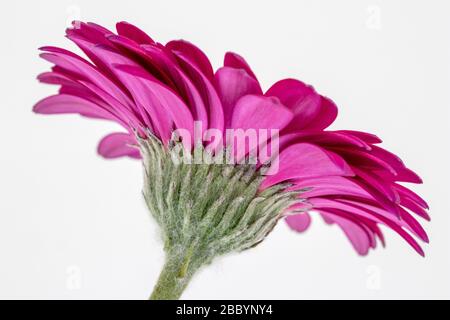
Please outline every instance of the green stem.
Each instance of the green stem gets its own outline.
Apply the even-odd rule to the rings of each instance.
[[[189,254],[186,256],[181,254],[167,253],[166,261],[161,272],[158,280],[150,297],[150,300],[178,300],[187,286],[193,274],[193,270],[189,270],[191,257]]]

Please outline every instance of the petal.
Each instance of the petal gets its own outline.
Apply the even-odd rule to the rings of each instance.
[[[356,137],[364,141],[369,144],[377,144],[382,143],[382,140],[378,137],[376,135],[364,132],[349,130],[339,130],[335,132],[339,132],[351,135]]]
[[[302,129],[307,130],[323,130],[330,126],[334,122],[337,117],[338,113],[338,109],[334,102],[330,99],[321,95],[321,101],[320,110],[316,118],[311,121],[307,126]]]
[[[169,57],[167,52],[166,52],[160,47],[145,45],[147,46],[142,46],[147,54],[150,55],[153,60],[161,65],[170,76],[180,96],[185,100],[191,111],[195,121],[201,121],[204,129],[208,127],[208,114],[202,98],[199,92],[190,79],[181,69],[176,62],[171,59],[174,57]]]
[[[309,227],[311,223],[311,218],[309,214],[307,213],[300,213],[302,214],[290,215],[285,218],[286,222],[290,228],[298,232],[302,232],[306,231]]]
[[[321,215],[325,217],[328,221],[332,221],[338,225],[344,232],[347,237],[348,238],[359,255],[365,256],[368,252],[371,246],[372,246],[370,236],[368,229],[364,228],[363,225],[354,220],[349,219],[330,212],[321,211]]]
[[[369,170],[365,170],[356,166],[352,166],[353,171],[357,174],[358,178],[366,184],[377,190],[382,194],[386,196],[389,200],[395,203],[399,203],[400,199],[398,193],[394,189],[390,181],[382,178]]]
[[[183,40],[170,41],[170,42],[166,44],[166,47],[171,50],[182,54],[186,57],[202,72],[205,77],[211,81],[214,79],[214,74],[212,66],[209,60],[205,54],[197,47],[191,43],[187,41]]]
[[[408,242],[420,255],[424,256],[424,252],[420,246],[409,233],[402,229],[402,226],[407,226],[406,224],[392,215],[381,209],[376,207],[348,200],[334,200],[319,198],[313,198],[308,201],[317,209],[325,209],[323,210],[333,209],[340,210],[349,214],[364,217],[373,221],[384,224],[396,232]]]
[[[282,130],[292,119],[293,115],[291,111],[280,103],[280,101],[276,98],[270,98],[262,96],[252,95],[247,95],[239,99],[237,102],[232,114],[231,128],[235,129],[239,128],[244,130],[251,129],[275,129]]]
[[[93,23],[86,23],[79,21],[72,22],[73,28],[66,29],[66,34],[68,37],[75,36],[81,37],[90,42],[96,44],[108,44],[107,40],[104,36],[112,34],[112,32],[103,27]]]
[[[85,99],[78,97],[70,95],[64,94],[58,94],[45,98],[40,101],[33,107],[33,112],[41,114],[79,114],[87,117],[105,119],[112,120],[116,120],[115,116],[103,109],[99,106]]]
[[[412,232],[419,238],[423,241],[427,243],[429,243],[429,239],[427,234],[426,232],[417,220],[405,210],[403,208],[399,208],[400,210],[400,215],[402,220],[407,224],[409,228],[408,229]]]
[[[423,208],[425,209],[429,209],[429,206],[427,202],[414,192],[411,190],[395,182],[394,187],[398,192],[400,195],[405,197],[413,201]]]
[[[135,56],[140,60],[146,70],[150,73],[156,78],[170,87],[175,88],[175,85],[166,71],[159,61],[154,61],[154,58],[147,53],[142,47],[133,41],[125,37],[118,35],[112,35],[108,37],[108,40],[118,47],[124,52],[128,55]]]
[[[47,47],[41,49],[51,52],[52,53],[42,53],[41,57],[68,71],[80,76],[83,79],[90,81],[98,87],[107,92],[122,103],[122,104],[131,107],[132,103],[128,96],[113,82],[100,72],[99,72],[97,68],[86,61],[70,52],[62,49]]]
[[[177,57],[181,66],[187,73],[190,77],[196,86],[203,98],[208,109],[209,119],[209,128],[217,129],[223,132],[224,126],[224,117],[222,104],[216,90],[211,82],[189,57],[178,51],[174,51],[174,53]]]
[[[327,176],[323,177],[308,179],[301,179],[294,181],[295,185],[287,190],[299,190],[307,188],[312,190],[304,192],[301,197],[309,198],[328,195],[342,195],[360,197],[370,199],[374,199],[374,197],[358,183],[350,178],[346,177],[336,176]]]
[[[354,176],[353,172],[346,162],[339,156],[314,145],[305,143],[299,143],[291,146],[282,151],[279,156],[279,168],[272,169],[272,166],[267,173],[268,175],[262,184],[261,188],[265,188],[284,181],[295,179],[315,178],[325,176]]]
[[[400,195],[400,204],[404,207],[410,210],[419,216],[423,218],[428,221],[432,220],[431,219],[427,211],[415,202],[401,194]]]
[[[127,22],[122,21],[116,24],[116,29],[118,34],[134,41],[139,44],[153,44],[154,40],[146,34],[146,33],[135,26]]]
[[[140,69],[125,65],[116,65],[115,68],[123,73],[123,78],[127,83],[130,90],[137,103],[141,104],[152,118],[154,126],[159,132],[164,143],[166,143],[170,140],[172,132],[172,121],[175,125],[175,128],[186,129],[193,138],[194,121],[189,109],[179,97],[168,88],[163,86]]]
[[[389,174],[393,177],[397,176],[397,172],[394,167],[383,159],[378,157],[371,151],[363,150],[350,147],[333,146],[329,148],[342,156],[351,164],[357,167],[365,168],[369,170],[378,169]]]
[[[249,76],[253,77],[256,81],[257,79],[254,73],[248,64],[243,57],[235,53],[231,52],[227,52],[225,55],[224,60],[224,66],[226,67],[230,67],[238,69],[242,69],[246,71]]]
[[[318,144],[325,147],[334,147],[338,146],[347,147],[353,147],[362,148],[369,151],[371,147],[363,141],[358,138],[351,136],[347,134],[333,131],[302,130],[301,132],[289,133],[285,133],[281,135],[280,140],[280,148],[282,149],[287,146],[291,144],[302,142],[308,142]]]
[[[126,156],[133,158],[139,159],[141,158],[139,150],[137,147],[133,147],[136,143],[135,138],[129,134],[125,133],[113,133],[108,135],[102,139],[98,146],[98,153],[105,158],[112,159],[121,157]]]
[[[253,78],[247,74],[247,72],[241,69],[237,69],[228,67],[223,67],[218,70],[215,75],[215,82],[218,93],[221,100],[224,112],[225,126],[229,127],[233,113],[233,110],[238,100],[242,97],[249,94],[262,94],[262,91],[258,82]]]
[[[96,66],[100,70],[111,80],[117,84],[117,80],[114,75],[108,67],[109,66],[93,52],[91,48],[98,45],[106,46],[114,50],[114,45],[113,47],[107,38],[109,35],[113,35],[113,33],[109,31],[105,31],[96,27],[93,25],[83,23],[79,23],[76,28],[66,30],[66,34],[67,38],[74,42],[86,55]]]
[[[276,83],[267,91],[266,96],[273,96],[279,98],[282,103],[293,111],[295,116],[291,124],[286,129],[287,132],[298,131],[308,126],[318,115],[321,108],[321,97],[315,91],[313,87],[307,85],[300,81],[293,79],[285,79]]]

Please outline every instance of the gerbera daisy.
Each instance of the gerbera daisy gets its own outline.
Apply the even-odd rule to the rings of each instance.
[[[98,153],[106,158],[130,157],[141,160],[144,168],[144,196],[150,212],[161,228],[167,259],[159,280],[152,295],[151,299],[174,299],[179,297],[196,271],[220,255],[253,247],[263,241],[280,219],[284,219],[293,230],[301,232],[308,228],[312,214],[320,215],[326,223],[339,225],[359,255],[365,255],[380,242],[384,245],[384,237],[378,225],[385,225],[403,237],[420,255],[425,255],[415,238],[428,242],[427,234],[413,215],[429,220],[427,202],[400,183],[422,183],[420,177],[405,166],[399,158],[379,146],[381,140],[373,134],[347,130],[332,131],[326,130],[337,118],[337,107],[330,99],[316,92],[313,87],[295,79],[283,79],[264,92],[253,71],[242,57],[234,53],[226,53],[223,67],[214,71],[206,55],[198,48],[187,41],[177,40],[162,45],[130,23],[122,22],[116,24],[116,34],[94,23],[77,22],[65,33],[87,56],[89,61],[63,48],[43,47],[41,57],[53,64],[52,70],[38,76],[41,82],[60,85],[58,94],[45,98],[35,105],[34,112],[42,114],[76,113],[89,118],[111,120],[123,126],[123,132],[110,133],[99,142]]]

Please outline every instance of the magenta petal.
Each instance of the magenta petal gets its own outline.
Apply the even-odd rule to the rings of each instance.
[[[226,128],[230,125],[234,107],[238,100],[242,97],[249,94],[254,94],[259,95],[263,93],[258,82],[253,78],[247,74],[247,72],[241,69],[237,69],[228,67],[223,67],[216,72],[215,77],[216,87],[220,98],[222,102],[225,122]]]
[[[310,122],[307,126],[302,129],[306,130],[323,130],[330,126],[334,122],[337,117],[338,113],[338,109],[335,103],[330,99],[323,96],[321,98],[321,103],[320,110],[317,115],[315,119]]]
[[[401,194],[400,195],[400,201],[401,205],[428,221],[432,220],[431,219],[426,210],[417,204],[417,203]]]
[[[297,190],[307,188],[311,188],[311,190],[306,192],[301,195],[304,197],[309,198],[328,195],[341,195],[360,197],[374,200],[374,197],[360,185],[347,177],[335,176],[326,176],[324,177],[308,179],[302,179],[295,181],[295,185],[289,189],[293,190]]]
[[[312,87],[307,85],[300,81],[293,79],[285,79],[276,83],[266,92],[265,96],[273,96],[279,98],[282,103],[293,111],[295,116],[291,124],[284,130],[290,132],[293,131],[298,131],[308,126],[319,114],[321,106],[321,98]]]
[[[340,132],[328,131],[302,130],[299,132],[282,134],[280,138],[280,148],[282,149],[286,147],[291,144],[302,142],[306,142],[318,144],[324,147],[340,147],[338,146],[347,147],[353,147],[362,148],[369,151],[371,147],[363,141],[355,137]]]
[[[222,104],[218,95],[212,83],[200,70],[191,60],[188,56],[186,56],[181,52],[175,51],[174,54],[178,57],[180,65],[182,66],[189,75],[199,91],[203,98],[208,109],[209,119],[209,128],[217,129],[222,132],[224,128],[224,116],[223,111]]]
[[[105,119],[112,120],[116,119],[114,115],[103,109],[97,105],[87,100],[75,96],[63,94],[59,94],[45,98],[36,104],[33,109],[34,112],[42,114],[79,114],[88,117]]]
[[[350,220],[333,213],[329,212],[321,211],[321,215],[329,221],[332,221],[341,227],[347,237],[348,238],[359,255],[366,256],[371,246],[370,234],[368,233],[368,229],[364,228],[362,224],[356,222],[356,220]]]
[[[174,58],[168,51],[156,46],[145,45],[147,46],[142,46],[147,54],[150,56],[153,61],[161,66],[171,78],[180,97],[185,100],[191,111],[195,121],[201,121],[204,129],[208,127],[208,116],[206,108],[202,98],[196,87],[194,85],[191,80],[180,68],[174,59]]]
[[[423,208],[425,209],[429,209],[429,206],[427,202],[418,195],[411,190],[395,182],[394,187],[398,192],[400,195],[405,197],[413,201]]]
[[[351,135],[360,139],[364,141],[369,144],[377,144],[382,143],[382,140],[378,137],[376,135],[364,132],[349,130],[339,130],[335,132],[340,132],[346,134]]]
[[[90,42],[96,44],[107,44],[106,38],[104,37],[113,33],[111,31],[94,23],[86,23],[79,21],[74,21],[73,24],[73,28],[66,29],[66,34],[68,37],[75,36],[81,37]]]
[[[402,229],[405,224],[398,220],[395,220],[392,215],[386,213],[384,210],[352,201],[336,201],[332,200],[315,198],[309,200],[315,208],[327,210],[327,208],[341,210],[350,214],[361,216],[386,225],[396,232],[408,242],[420,255],[424,256],[424,252],[420,246],[409,233]]]
[[[293,115],[291,111],[281,104],[277,98],[271,98],[254,95],[247,95],[239,99],[237,102],[232,114],[231,128],[236,129],[275,129],[282,130],[292,119]]]
[[[197,47],[191,43],[187,41],[183,40],[174,40],[176,41],[171,41],[166,44],[166,47],[171,50],[180,53],[187,58],[203,73],[205,77],[211,81],[214,79],[214,74],[213,69],[209,60],[205,54]]]
[[[104,106],[104,109],[109,111],[120,119],[125,128],[132,126],[132,128],[136,129],[144,125],[151,129],[152,129],[151,123],[147,117],[143,116],[143,121],[140,120],[135,113],[131,111],[114,98],[107,93],[90,82],[80,81],[83,86],[88,89],[99,98],[101,99],[101,102],[97,102],[100,106]]]
[[[238,69],[242,69],[246,71],[249,76],[253,77],[256,81],[257,79],[254,73],[247,62],[246,62],[244,58],[238,54],[232,52],[228,52],[225,54],[224,61],[224,66],[226,67],[230,67]]]
[[[375,170],[377,169],[389,174],[393,177],[397,176],[397,171],[391,164],[387,162],[383,159],[378,157],[371,151],[363,150],[359,150],[355,148],[347,147],[332,147],[331,149],[338,153],[342,156],[351,164],[358,167],[368,168],[371,170]]]
[[[116,24],[116,29],[119,35],[126,37],[134,41],[139,44],[153,44],[154,40],[146,34],[146,33],[135,26],[129,23],[125,22],[120,22]]]
[[[104,158],[111,159],[127,156],[132,158],[141,159],[140,153],[137,147],[133,147],[136,143],[135,138],[129,134],[125,133],[113,133],[108,135],[102,139],[98,146],[98,153],[104,157]]]
[[[354,166],[351,166],[353,170],[362,181],[373,188],[377,190],[382,194],[386,196],[389,200],[395,203],[399,203],[400,199],[398,193],[394,189],[391,182],[387,180],[381,178],[375,174],[370,172],[370,170],[364,170]]]
[[[268,175],[262,184],[261,188],[265,188],[281,182],[294,179],[323,177],[324,176],[354,176],[353,172],[346,162],[339,156],[314,145],[305,143],[299,143],[291,146],[282,151],[279,156],[279,169],[269,168]]]
[[[400,215],[403,221],[408,225],[408,229],[412,232],[419,238],[423,241],[427,243],[429,243],[429,239],[427,234],[426,232],[417,220],[405,210],[403,208],[399,208],[400,210]]]
[[[161,65],[160,61],[155,61],[153,57],[139,45],[133,41],[125,37],[117,35],[108,36],[108,40],[121,49],[128,56],[137,56],[144,68],[156,78],[170,87],[175,88],[175,85],[168,74],[166,68]]]
[[[292,215],[286,217],[285,220],[289,227],[294,230],[298,232],[302,232],[306,231],[309,227],[311,223],[311,218],[309,214],[305,212],[300,214]]]
[[[149,115],[156,116],[153,122],[155,128],[159,127],[161,136],[165,144],[171,139],[171,124],[173,120],[176,129],[186,129],[193,138],[194,119],[188,108],[180,98],[168,88],[151,79],[148,74],[144,73],[139,69],[128,66],[122,66],[118,65],[114,66],[123,73],[123,80],[127,79],[128,85],[135,99],[148,111]]]
[[[57,72],[46,72],[39,74],[37,78],[40,82],[48,84],[67,85],[73,85],[74,81],[66,76]]]
[[[89,81],[108,93],[125,105],[131,106],[132,103],[127,95],[113,82],[105,76],[96,68],[84,60],[72,53],[66,52],[60,49],[52,48],[52,53],[42,53],[41,57],[68,71],[80,76],[81,78]],[[45,50],[50,51],[50,47],[45,47]]]

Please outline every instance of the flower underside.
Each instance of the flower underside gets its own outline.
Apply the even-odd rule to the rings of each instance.
[[[165,249],[168,256],[167,261],[178,266],[178,280],[175,280],[180,286],[189,280],[198,268],[209,263],[216,257],[232,252],[244,250],[258,245],[273,229],[285,210],[294,204],[302,201],[299,197],[303,190],[286,192],[287,184],[279,184],[260,191],[260,185],[264,178],[264,167],[260,168],[253,164],[233,165],[219,162],[212,154],[206,164],[184,163],[182,152],[186,152],[181,142],[172,142],[167,148],[156,138],[151,136],[145,139],[138,139],[140,152],[143,156],[144,174],[144,185],[143,192],[146,203],[152,215],[161,228]],[[198,145],[196,149],[206,155],[205,147]]]

